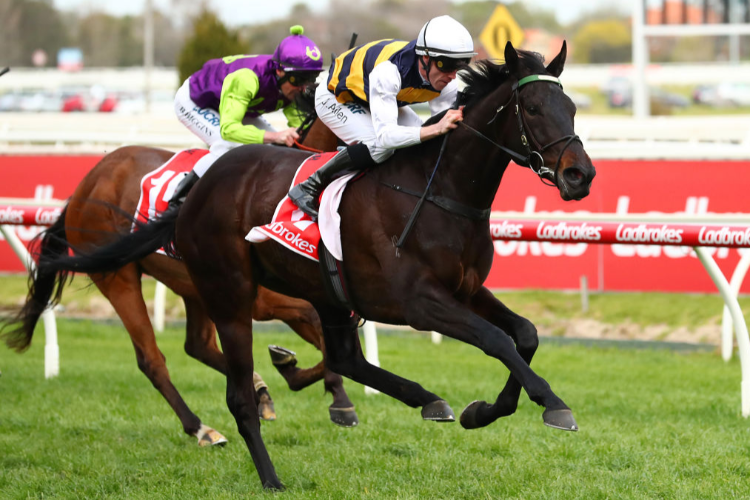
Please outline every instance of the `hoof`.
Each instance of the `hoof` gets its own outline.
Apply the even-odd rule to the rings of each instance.
[[[258,413],[261,420],[270,421],[276,420],[276,414],[274,405],[273,401],[268,393],[264,392],[260,397],[258,408]]]
[[[198,440],[198,444],[200,447],[213,446],[217,445],[219,446],[223,446],[227,443],[227,439],[217,431],[211,428],[201,424],[201,427],[195,436]]]
[[[272,363],[276,366],[296,365],[297,361],[295,352],[285,348],[279,346],[273,345],[269,345],[268,347]]]
[[[453,411],[446,401],[442,400],[436,400],[424,406],[421,411],[422,419],[440,422],[455,422],[455,416]]]
[[[468,430],[475,429],[483,427],[484,426],[477,423],[477,410],[484,405],[488,404],[484,401],[475,400],[468,405],[463,411],[460,418],[460,423],[462,427]]]
[[[354,407],[340,408],[329,407],[330,420],[337,425],[344,427],[354,427],[358,425],[359,421]]]
[[[276,479],[267,480],[263,482],[263,488],[267,490],[273,490],[282,492],[286,490],[285,486],[282,484],[278,478],[274,478]]]
[[[557,410],[545,410],[543,414],[544,424],[554,428],[569,431],[578,431],[579,429],[571,410],[567,409],[561,409]]]

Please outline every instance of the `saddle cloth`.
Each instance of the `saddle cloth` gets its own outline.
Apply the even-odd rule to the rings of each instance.
[[[245,239],[252,243],[259,243],[272,239],[290,250],[314,261],[319,261],[318,248],[321,237],[330,253],[342,261],[340,234],[340,219],[338,208],[346,183],[356,174],[352,173],[336,179],[325,189],[321,197],[318,223],[314,222],[308,215],[303,212],[286,196],[278,204],[271,222],[265,225],[252,228]],[[313,155],[302,163],[295,174],[290,188],[305,180],[337,153],[333,152]]]
[[[197,161],[209,152],[205,149],[186,149],[178,152],[163,165],[145,175],[141,181],[140,198],[136,208],[135,221],[146,223],[165,210],[178,184],[192,169]]]

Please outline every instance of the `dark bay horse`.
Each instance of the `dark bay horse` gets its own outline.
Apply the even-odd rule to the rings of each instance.
[[[509,42],[505,49],[505,64],[500,66],[484,60],[465,72],[464,122],[444,140],[435,140],[397,151],[389,160],[347,186],[340,208],[343,266],[353,307],[362,318],[437,332],[472,345],[502,362],[511,372],[494,403],[474,401],[461,413],[461,425],[468,429],[480,428],[515,412],[522,388],[534,402],[544,407],[543,422],[554,428],[578,430],[570,409],[529,366],[539,342],[532,322],[513,313],[482,285],[489,272],[494,253],[488,220],[490,208],[510,159],[531,167],[542,179],[555,186],[565,201],[587,197],[596,171],[574,131],[575,107],[557,81],[566,59],[566,45],[546,68],[537,54],[516,51]],[[103,272],[141,258],[159,247],[174,243],[218,330],[227,363],[227,403],[246,442],[264,488],[283,489],[262,440],[253,383],[252,316],[250,306],[258,297],[259,285],[312,302],[322,322],[328,365],[332,370],[389,395],[414,408],[420,407],[423,420],[455,421],[453,411],[443,399],[411,381],[369,364],[363,356],[357,332],[357,318],[326,294],[319,266],[269,241],[252,245],[243,238],[252,227],[268,223],[279,200],[284,196],[305,153],[261,146],[246,146],[226,153],[200,182],[179,212],[175,210],[90,256],[48,258],[40,264],[58,269]],[[418,199],[407,192],[424,192],[430,179],[430,197],[404,245],[394,248]]]
[[[183,264],[179,261],[162,255],[154,254],[124,266],[111,276],[90,274],[91,279],[112,305],[129,334],[135,350],[138,366],[167,401],[179,418],[186,433],[197,437],[201,445],[225,443],[223,436],[203,423],[188,407],[171,381],[163,355],[158,347],[141,288],[142,274],[150,274],[183,298],[187,317],[185,350],[191,356],[222,373],[227,373],[226,361],[217,346],[214,327]],[[140,182],[143,176],[166,162],[174,153],[165,150],[141,147],[123,147],[105,156],[81,181],[56,224],[40,235],[36,251],[47,258],[67,252],[67,246],[86,251],[93,251],[116,239],[119,234],[128,233],[131,226],[129,216],[135,213],[140,194]],[[329,410],[332,422],[347,427],[358,423],[356,412],[343,387],[341,376],[327,370],[322,360],[313,368],[299,369],[294,354],[275,346],[271,351],[273,362],[292,390],[300,390],[322,379],[328,392],[332,393],[334,400]],[[275,319],[282,320],[305,340],[324,351],[324,346],[319,318],[310,304],[303,300],[287,297],[261,287],[256,301],[251,305],[253,318],[260,321]],[[42,266],[32,281],[26,304],[19,318],[21,324],[16,331],[8,333],[9,346],[22,350],[29,346],[37,321],[49,301],[59,302],[67,276],[65,271],[47,273]],[[303,147],[335,150],[338,138],[320,121],[310,114],[311,123],[301,135]],[[265,419],[275,419],[272,399],[265,391],[260,399],[260,416]]]

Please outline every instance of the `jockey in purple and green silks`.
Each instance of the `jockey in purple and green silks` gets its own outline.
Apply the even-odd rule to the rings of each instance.
[[[205,63],[202,69],[190,76],[178,91],[175,98],[175,111],[180,122],[209,146],[209,153],[199,160],[190,174],[178,185],[172,198],[172,203],[184,199],[188,191],[207,170],[219,156],[242,144],[275,144],[291,146],[298,137],[296,129],[302,122],[293,101],[295,96],[308,85],[313,83],[323,68],[323,59],[320,50],[309,38],[305,37],[301,26],[292,26],[291,35],[283,40],[272,55],[240,55],[211,60]],[[282,109],[290,128],[276,132],[261,115]]]

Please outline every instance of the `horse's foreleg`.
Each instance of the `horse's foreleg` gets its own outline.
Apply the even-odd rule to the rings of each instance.
[[[254,369],[252,346],[252,317],[248,314],[247,318],[235,318],[230,321],[217,320],[217,326],[229,368],[227,378],[227,404],[237,423],[239,432],[245,440],[250,452],[257,471],[264,488],[284,489],[276,473],[261,436],[260,429],[260,420],[258,410],[258,396],[255,390],[253,377]]]
[[[454,421],[455,417],[449,406],[438,396],[424,389],[418,384],[368,363],[363,354],[357,331],[357,321],[346,312],[336,309],[319,310],[327,353],[326,360],[331,370],[364,385],[371,387],[401,401],[411,407],[423,407],[422,415],[425,420]]]
[[[483,287],[472,299],[471,304],[472,310],[508,334],[515,342],[517,352],[529,366],[538,346],[538,339],[537,330],[531,322],[510,310],[487,289]],[[475,407],[473,418],[474,427],[484,427],[499,418],[511,415],[516,411],[522,387],[519,381],[511,373],[506,384],[493,405],[488,404],[472,403]],[[462,416],[462,424],[469,426],[469,422],[464,422],[464,416],[468,418],[472,414],[470,412]]]
[[[187,321],[185,348],[186,353],[190,356],[225,375],[227,371],[226,361],[223,354],[219,349],[216,340],[216,332],[215,327],[201,301],[196,298],[182,297],[185,304]],[[262,419],[271,421],[276,419],[274,404],[267,387],[260,375],[256,373],[254,377],[254,385],[260,401],[259,412]]]
[[[546,408],[543,417],[546,425],[567,430],[577,430],[577,425],[569,408],[551,389],[548,383],[531,369],[528,363],[516,348],[513,340],[505,331],[474,312],[456,300],[438,284],[420,286],[420,294],[409,301],[410,306],[407,312],[407,320],[412,327],[419,330],[428,331],[433,330],[452,338],[474,345],[490,356],[499,359],[511,371],[511,376],[517,380],[526,391],[532,401]],[[461,418],[462,425],[466,428],[476,428],[491,423],[492,412],[488,412],[484,402],[474,402],[467,407]],[[512,397],[514,389],[513,381],[505,395]],[[480,408],[484,409],[479,417],[477,413]],[[493,411],[498,412],[502,404]],[[527,356],[529,349],[523,349]]]
[[[254,282],[250,257],[244,244],[232,245],[217,245],[215,241],[207,238],[181,239],[179,235],[182,228],[178,225],[178,243],[186,263],[190,269],[194,284],[204,301],[205,306],[216,326],[227,365],[227,387],[226,398],[228,407],[235,419],[240,434],[246,442],[263,487],[273,489],[283,489],[269,456],[261,435],[258,411],[258,397],[255,390],[253,376],[254,370],[253,349],[252,307],[257,294],[257,287]]]

